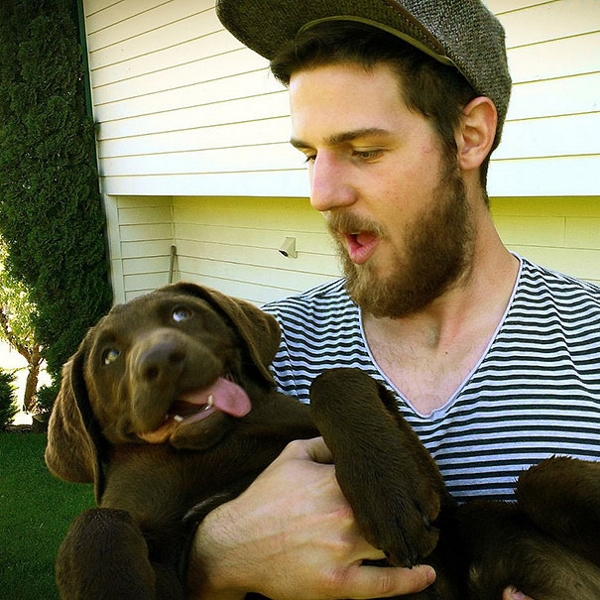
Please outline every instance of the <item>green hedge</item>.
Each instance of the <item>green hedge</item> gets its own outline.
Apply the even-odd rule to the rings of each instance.
[[[105,218],[99,191],[95,157],[94,124],[86,111],[83,60],[84,54],[80,44],[75,0],[3,0],[0,4],[0,234],[6,241],[9,251],[7,269],[25,284],[38,310],[33,319],[38,341],[42,343],[49,372],[56,378],[64,361],[72,354],[87,328],[109,309],[112,296],[109,283],[105,239]]]
[[[16,377],[13,371],[5,370],[0,366],[0,431],[3,431],[13,420],[18,410],[16,402],[15,383]]]

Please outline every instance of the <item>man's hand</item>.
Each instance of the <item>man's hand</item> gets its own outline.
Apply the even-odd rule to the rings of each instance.
[[[502,600],[533,600],[533,599],[525,595],[521,592],[517,590],[514,586],[509,586],[511,587],[504,589],[503,596]]]
[[[422,590],[434,581],[435,573],[430,566],[422,566],[411,569],[363,566],[362,560],[383,558],[383,554],[365,541],[355,523],[352,511],[337,485],[330,453],[321,438],[291,442],[282,453],[241,496],[210,513],[198,529],[191,557],[188,581],[191,599],[238,600],[251,590],[277,600],[323,600],[341,598],[364,599],[414,593]]]

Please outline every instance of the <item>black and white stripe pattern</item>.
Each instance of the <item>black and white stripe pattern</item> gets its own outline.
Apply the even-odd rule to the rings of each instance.
[[[335,367],[359,367],[386,384],[395,392],[402,412],[435,458],[453,495],[460,500],[481,496],[497,499],[513,499],[514,482],[521,471],[547,457],[558,454],[600,461],[600,288],[545,269],[521,259],[521,271],[513,297],[506,314],[486,352],[468,379],[445,405],[430,415],[419,415],[379,370],[368,350],[364,339],[359,309],[346,294],[342,280],[332,282],[300,295],[266,305],[265,310],[275,315],[282,326],[282,345],[272,367],[281,390],[307,403],[310,383],[322,371]]]

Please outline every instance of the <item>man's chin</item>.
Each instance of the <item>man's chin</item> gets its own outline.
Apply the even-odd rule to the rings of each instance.
[[[386,318],[397,319],[415,313],[428,305],[437,294],[426,293],[425,290],[420,290],[402,281],[398,274],[385,277],[376,275],[373,271],[368,272],[348,273],[346,279],[346,288],[353,301],[365,312],[377,318]]]

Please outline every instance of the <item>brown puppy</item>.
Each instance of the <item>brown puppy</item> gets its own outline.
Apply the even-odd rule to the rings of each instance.
[[[539,531],[519,507],[479,502],[457,510],[431,458],[397,411],[392,395],[361,371],[338,368],[318,377],[313,386],[311,409],[277,392],[268,368],[280,340],[275,320],[250,304],[192,284],[176,284],[116,307],[90,331],[65,368],[61,390],[51,418],[46,459],[53,474],[70,481],[94,482],[99,508],[86,511],[74,521],[61,547],[57,561],[57,580],[63,599],[132,598],[184,598],[185,550],[197,523],[210,509],[240,493],[278,454],[289,440],[322,434],[334,454],[338,479],[369,541],[386,552],[393,564],[410,566],[426,559],[438,569],[438,580],[432,588],[411,598],[500,598],[503,586],[513,583],[538,600],[600,598],[599,554],[600,466],[593,464],[556,460],[530,472],[519,487],[524,504],[541,525],[554,522],[560,530],[550,532],[574,543],[572,550]],[[556,478],[572,477],[582,484],[559,492]],[[539,502],[540,490],[553,491],[565,505],[553,504],[549,493]],[[574,501],[593,494],[585,511],[574,508]]]
[[[172,286],[116,307],[91,330],[64,369],[62,386],[50,420],[46,461],[54,475],[70,481],[94,482],[99,509],[86,512],[75,521],[62,545],[57,562],[57,579],[63,598],[184,598],[178,572],[186,538],[183,517],[194,505],[222,494],[222,501],[237,494],[274,459],[290,439],[317,435],[306,406],[276,392],[268,367],[278,346],[279,331],[275,320],[251,305],[190,284]]]
[[[479,500],[456,507],[445,490],[440,488],[428,455],[397,410],[394,396],[360,371],[335,369],[324,373],[314,381],[311,391],[311,403],[315,420],[334,457],[337,478],[368,540],[374,545],[385,550],[392,563],[407,566],[421,562],[432,564],[439,575],[435,584],[422,593],[401,597],[413,600],[500,600],[504,589],[512,584],[536,600],[598,600],[600,596],[600,463],[557,457],[545,460],[522,474],[516,488],[518,504]],[[429,555],[412,540],[418,530],[405,513],[428,520],[437,506],[442,507],[436,519],[431,519],[432,531],[440,531],[437,546]],[[410,487],[412,477],[419,478],[434,496],[427,499],[426,493]],[[409,533],[406,546],[397,538],[398,530]],[[364,481],[371,495],[355,484],[357,479]],[[356,455],[370,456],[370,460],[355,461]],[[410,502],[421,503],[425,499],[416,512]],[[398,486],[410,491],[406,495],[398,491]]]

